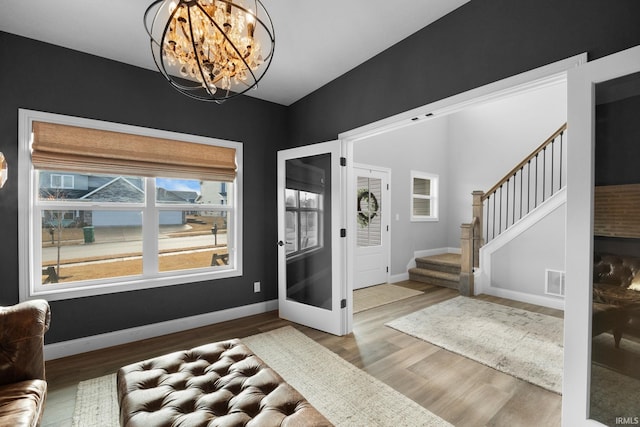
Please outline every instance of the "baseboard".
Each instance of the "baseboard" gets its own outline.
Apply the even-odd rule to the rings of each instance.
[[[557,299],[549,297],[524,293],[516,291],[493,287],[491,286],[486,286],[481,290],[484,294],[508,299],[531,304],[565,311],[564,310],[564,300]]]
[[[183,318],[132,328],[61,342],[44,345],[45,360],[51,360],[119,345],[191,329],[271,311],[278,309],[278,300],[271,300],[264,302]]]

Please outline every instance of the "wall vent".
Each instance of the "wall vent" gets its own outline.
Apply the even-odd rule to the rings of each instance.
[[[554,270],[546,269],[545,293],[551,295],[564,297],[565,293],[565,272],[563,271]]]

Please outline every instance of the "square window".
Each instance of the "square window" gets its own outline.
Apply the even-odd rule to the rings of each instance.
[[[438,221],[438,175],[421,172],[411,171],[411,221],[415,222],[426,221]]]

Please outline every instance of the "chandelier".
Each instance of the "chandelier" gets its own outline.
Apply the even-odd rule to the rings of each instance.
[[[156,66],[174,88],[186,95],[199,100],[221,102],[255,88],[268,69],[272,59],[275,46],[274,29],[269,15],[260,0],[156,0],[148,7],[144,16],[145,27],[150,37],[151,49]]]

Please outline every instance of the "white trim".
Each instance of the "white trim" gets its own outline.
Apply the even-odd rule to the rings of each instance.
[[[595,126],[595,84],[611,80],[640,71],[640,45],[588,63],[568,72],[568,121],[571,132],[571,143],[567,147],[567,209],[566,282],[566,300],[564,344],[564,362],[562,421],[562,426],[602,425],[588,419],[590,395],[592,283],[593,237],[593,205]]]
[[[19,196],[18,205],[18,253],[20,262],[19,275],[19,297],[21,301],[33,298],[42,298],[52,301],[167,286],[233,277],[239,277],[243,275],[241,246],[242,238],[242,223],[243,165],[243,144],[239,142],[123,124],[23,109],[19,109],[18,126],[19,130],[18,153],[19,176],[18,187]],[[32,217],[34,198],[38,191],[36,173],[33,169],[30,156],[32,138],[32,121],[38,121],[111,131],[225,147],[234,148],[236,152],[237,174],[234,185],[233,200],[232,234],[228,236],[228,247],[231,268],[212,271],[205,269],[178,272],[158,273],[153,276],[147,275],[129,280],[122,278],[113,281],[107,280],[96,280],[89,285],[77,283],[61,284],[54,289],[48,289],[38,285],[42,280],[37,276],[41,265],[39,248],[34,244],[33,237],[39,232],[35,225],[37,220]],[[157,228],[146,227],[148,235],[152,235]]]
[[[45,345],[45,360],[51,360],[129,343],[214,324],[271,311],[277,310],[278,306],[277,299],[263,302],[183,318],[127,329],[61,342]]]
[[[488,287],[483,293],[487,295],[495,296],[517,301],[536,305],[560,310],[564,310],[565,304],[564,299],[557,299],[540,295],[535,295],[517,291],[507,289],[492,287]]]
[[[518,221],[498,236],[480,248],[480,267],[475,271],[474,280],[475,295],[484,294],[513,299],[519,301],[563,310],[565,304],[564,299],[561,300],[554,298],[530,294],[496,287],[492,286],[492,276],[491,269],[493,253],[497,251],[560,207],[566,205],[567,195],[566,188],[563,188]]]
[[[431,118],[453,113],[469,107],[492,101],[512,95],[553,85],[566,81],[566,71],[575,68],[587,62],[587,54],[583,53],[541,67],[454,95],[431,103],[339,134],[338,136],[341,140],[356,141],[405,127]]]

